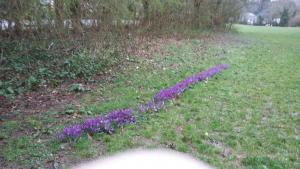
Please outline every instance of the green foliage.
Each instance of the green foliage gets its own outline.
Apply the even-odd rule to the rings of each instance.
[[[15,163],[31,166],[35,165],[38,166],[40,165],[40,162],[46,162],[43,160],[45,160],[50,157],[50,153],[45,147],[45,145],[41,144],[29,137],[19,137],[21,138],[14,139],[10,139],[10,142],[4,147],[3,152],[5,160]]]
[[[69,91],[74,92],[83,92],[87,90],[82,84],[73,84],[69,87]]]
[[[71,105],[69,107],[68,105],[65,109],[64,113],[68,115],[71,115],[75,113],[76,112],[75,108]]]
[[[285,8],[284,9],[282,13],[281,12],[280,20],[280,24],[278,25],[283,26],[287,26],[289,22],[289,9]]]
[[[11,133],[16,130],[20,127],[17,121],[6,121],[6,123],[5,121],[1,127],[0,132],[0,139],[7,139],[11,137]]]
[[[90,56],[88,52],[87,51],[83,51],[75,54],[71,57],[68,59],[64,61],[64,72],[67,72],[66,76],[73,78],[77,77],[81,77],[88,78],[102,70],[104,70],[104,67],[109,65],[110,64],[105,65],[106,60],[104,60],[100,57],[95,56],[97,57]]]
[[[80,114],[83,115],[89,115],[87,116],[95,115],[95,114],[92,110],[91,108],[87,107],[83,108],[82,107],[79,111]]]
[[[13,96],[21,93],[27,91],[37,90],[40,85],[56,86],[65,81],[70,79],[81,78],[87,81],[99,73],[109,68],[122,60],[123,54],[115,47],[110,44],[108,44],[106,49],[92,52],[86,49],[79,49],[71,53],[64,53],[62,52],[56,53],[52,50],[48,50],[43,47],[43,45],[38,45],[27,41],[21,42],[11,41],[13,42],[5,41],[1,41],[0,44],[3,48],[6,54],[2,58],[0,72],[0,94],[6,96]],[[75,85],[69,90],[77,90]],[[85,91],[89,89],[84,89]]]
[[[283,169],[284,167],[279,161],[275,161],[271,159],[268,157],[248,157],[242,160],[243,165],[250,169],[263,169],[267,168],[272,169]]]
[[[92,141],[86,138],[81,138],[77,140],[74,144],[75,144],[74,147],[76,152],[77,153],[75,154],[79,156],[79,158],[89,158],[93,157],[96,153],[92,147],[91,148],[92,142]]]
[[[28,89],[33,90],[34,90],[35,87],[36,89],[37,85],[38,87],[39,81],[35,76],[30,75],[28,79],[27,78],[27,83]]]

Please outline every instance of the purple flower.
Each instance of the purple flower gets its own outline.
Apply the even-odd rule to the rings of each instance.
[[[178,95],[180,95],[187,89],[192,85],[200,81],[202,81],[218,73],[223,70],[228,68],[228,65],[224,64],[220,64],[220,65],[213,67],[207,70],[195,75],[193,75],[187,78],[180,82],[169,88],[164,89],[160,90],[157,94],[154,95],[153,99],[155,103],[157,103],[172,99],[176,97]]]
[[[115,132],[115,127],[121,127],[125,125],[135,123],[136,119],[133,113],[132,109],[122,109],[118,110],[114,110],[108,113],[105,117],[99,116],[96,118],[91,118],[86,120],[80,125],[75,125],[68,127],[64,128],[64,130],[56,136],[58,139],[63,140],[67,138],[76,138],[80,136],[84,132],[96,133],[97,132],[106,132],[111,134]],[[229,67],[228,65],[224,64],[219,65],[211,68],[207,70],[197,74],[190,76],[183,80],[168,88],[163,89],[156,93],[152,99],[145,105],[141,104],[138,108],[138,112],[143,113],[149,111],[153,111],[155,112],[163,108],[165,101],[171,100],[180,95],[191,86],[200,81],[202,81],[216,74]]]
[[[112,134],[115,130],[115,126],[119,127],[123,126],[127,124],[130,124],[135,122],[135,118],[133,114],[131,109],[123,109],[119,110],[115,110],[109,113],[104,117],[103,116],[99,116],[96,118],[91,118],[86,120],[80,125],[75,125],[68,127],[64,128],[63,132],[59,133],[56,137],[60,140],[66,140],[64,139],[69,138],[73,139],[79,137],[84,132],[94,133],[105,132]]]
[[[146,111],[149,111],[156,112],[163,108],[164,106],[164,101],[156,101],[152,100],[149,102],[148,103],[146,107]]]
[[[134,123],[135,121],[135,117],[134,117],[131,109],[123,109],[119,110],[115,110],[109,113],[105,116],[105,119],[114,124],[120,127],[121,126],[128,124]]]
[[[140,104],[138,108],[138,110],[140,113],[144,113],[148,111],[147,107],[143,104]]]
[[[99,132],[103,132],[105,129],[105,120],[103,116],[100,116],[96,118],[87,119],[82,125],[82,127],[85,131],[90,132],[95,132],[93,133]]]
[[[75,125],[64,128],[64,130],[60,133],[59,133],[57,137],[59,138],[57,139],[63,140],[67,138],[76,138],[80,136],[83,133],[82,126],[77,124]]]
[[[114,129],[111,124],[112,124],[111,121],[112,120],[106,119],[105,122],[105,127],[104,128],[106,132],[110,134],[114,133]]]

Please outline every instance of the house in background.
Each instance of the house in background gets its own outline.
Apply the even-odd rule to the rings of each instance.
[[[277,26],[278,25],[280,24],[281,20],[281,18],[273,18],[272,22],[273,20],[272,24]]]
[[[240,23],[248,24],[249,25],[253,25],[257,23],[258,22],[258,18],[255,14],[247,12],[248,13],[243,13],[240,18]]]

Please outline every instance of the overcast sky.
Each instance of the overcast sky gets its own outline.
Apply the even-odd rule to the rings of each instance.
[[[297,4],[298,5],[300,6],[300,0],[294,0]]]

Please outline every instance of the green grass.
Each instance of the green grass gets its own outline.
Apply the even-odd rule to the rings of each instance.
[[[41,165],[40,162],[46,159],[47,159],[51,158],[51,154],[46,147],[46,145],[37,140],[33,140],[33,138],[25,136],[21,137],[20,137],[12,139],[10,141],[6,146],[3,152],[5,159],[13,164],[16,163],[21,163],[25,165],[26,166],[34,166]]]
[[[221,43],[208,43],[204,41],[195,39],[187,40],[182,40],[177,44],[170,44],[162,46],[162,50],[168,51],[166,55],[162,56],[158,54],[151,59],[135,58],[139,63],[132,64],[116,77],[114,83],[101,85],[96,91],[86,96],[82,103],[84,110],[93,114],[104,113],[117,108],[134,107],[143,102],[147,102],[154,94],[162,88],[170,86],[188,76],[220,63],[226,63],[232,65],[229,69],[211,79],[206,83],[199,83],[186,92],[179,98],[168,103],[165,109],[154,114],[148,114],[135,125],[125,127],[124,130],[119,130],[113,135],[94,135],[92,141],[85,136],[75,141],[70,143],[71,151],[63,153],[72,154],[71,158],[89,158],[103,154],[107,154],[138,147],[152,148],[165,147],[188,153],[218,168],[299,168],[300,140],[299,136],[300,90],[300,28],[257,27],[236,25],[237,33],[228,35],[227,39],[232,39]],[[28,150],[24,149],[20,154],[18,149],[13,151],[9,145],[4,148],[4,157],[9,160],[14,159]],[[55,154],[60,154],[62,150],[57,150],[57,143],[44,149]],[[40,127],[39,121],[29,120],[27,124],[34,127]],[[5,124],[9,128],[16,128],[15,122]],[[55,126],[50,129],[57,130],[62,126]],[[92,104],[90,100],[100,100]],[[14,152],[19,153],[13,157]],[[95,147],[95,143],[101,145]]]
[[[96,112],[105,112],[115,108],[130,106],[136,106],[141,99],[147,101],[157,90],[171,85],[191,74],[198,72],[218,63],[227,63],[231,65],[230,69],[204,83],[196,85],[191,89],[183,94],[181,98],[169,104],[165,110],[153,115],[149,115],[146,120],[138,123],[138,127],[127,128],[124,133],[119,133],[108,140],[106,148],[108,152],[115,152],[132,147],[133,142],[136,146],[157,147],[174,145],[177,150],[191,153],[195,156],[208,162],[216,167],[225,168],[235,168],[243,166],[249,168],[299,168],[299,135],[298,131],[300,104],[299,88],[300,58],[299,51],[300,41],[300,29],[289,28],[252,27],[239,25],[235,27],[239,33],[233,36],[241,38],[248,38],[249,40],[238,45],[232,44],[228,46],[224,46],[216,44],[207,45],[206,50],[201,53],[193,52],[200,46],[204,46],[203,42],[196,40],[182,41],[179,46],[173,45],[163,46],[170,53],[166,56],[156,56],[150,64],[130,73],[119,77],[114,85],[107,88],[103,94],[105,101],[92,106]],[[215,146],[215,142],[223,146]]]

